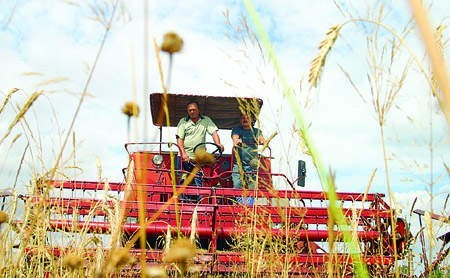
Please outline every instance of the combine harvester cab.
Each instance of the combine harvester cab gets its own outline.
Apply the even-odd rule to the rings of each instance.
[[[52,208],[49,222],[52,230],[67,233],[109,234],[113,239],[117,233],[122,234],[122,245],[127,246],[137,259],[135,265],[129,265],[128,272],[140,268],[139,259],[144,257],[147,263],[162,264],[164,253],[164,239],[182,236],[194,238],[198,251],[193,263],[199,275],[217,274],[230,275],[251,273],[252,277],[284,273],[291,277],[318,277],[327,276],[330,269],[341,277],[354,276],[355,260],[364,264],[370,276],[388,276],[392,271],[396,260],[402,259],[407,246],[409,231],[406,221],[396,217],[395,213],[383,199],[384,195],[376,193],[355,193],[337,192],[338,203],[348,223],[347,227],[341,227],[330,221],[328,208],[329,202],[326,192],[304,190],[305,166],[303,161],[298,162],[298,176],[291,180],[283,173],[272,172],[270,147],[265,150],[266,155],[260,155],[257,176],[257,190],[233,189],[232,179],[233,153],[221,153],[219,148],[212,143],[207,143],[207,150],[212,147],[216,160],[213,164],[198,166],[198,173],[202,173],[203,179],[202,187],[183,183],[192,173],[181,168],[179,147],[175,142],[175,131],[163,142],[163,128],[175,127],[180,119],[186,116],[186,104],[193,99],[199,103],[201,112],[212,118],[220,130],[228,130],[240,124],[241,111],[260,111],[263,103],[261,99],[152,93],[150,97],[151,112],[154,125],[160,128],[159,142],[128,143],[124,146],[130,157],[129,167],[123,169],[126,182],[104,183],[81,181],[51,181],[54,188],[48,203]],[[288,186],[281,189],[273,182],[282,179]],[[145,235],[146,249],[141,248],[139,237]],[[255,199],[252,205],[237,201],[246,198]],[[353,245],[343,239],[347,229]],[[55,247],[55,255],[62,256],[64,252]],[[180,197],[196,197],[187,200]],[[120,224],[117,232],[117,217]],[[142,225],[145,233],[139,232]]]

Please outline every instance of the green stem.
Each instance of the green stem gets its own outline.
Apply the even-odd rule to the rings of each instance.
[[[127,141],[130,142],[130,124],[131,116],[127,116]]]
[[[329,200],[329,210],[338,225],[339,229],[343,231],[344,239],[349,248],[350,253],[355,269],[356,274],[360,277],[369,277],[366,266],[361,259],[361,252],[358,241],[352,241],[351,228],[346,221],[342,211],[337,205],[337,197],[334,184],[318,154],[318,152],[309,133],[309,129],[303,116],[302,110],[297,104],[298,102],[291,93],[291,89],[284,75],[268,36],[264,29],[259,16],[252,5],[250,0],[244,0],[247,10],[261,40],[263,46],[266,50],[281,84],[283,89],[283,96],[287,99],[296,121],[298,125],[306,146],[310,152],[324,191],[327,191]]]

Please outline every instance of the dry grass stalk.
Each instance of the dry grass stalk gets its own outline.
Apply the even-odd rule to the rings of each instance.
[[[103,265],[103,261],[105,256],[103,247],[101,246],[98,248],[97,249],[95,255],[95,260],[92,269],[92,271],[95,271],[95,273],[101,273],[102,271]]]
[[[5,99],[0,107],[0,114],[1,114],[5,107],[8,103],[12,95],[18,91],[20,90],[18,88],[14,88],[10,90],[6,96]]]
[[[34,188],[37,189],[38,192],[47,192],[53,188],[53,186],[48,178],[45,177],[45,175],[42,176],[34,179]]]
[[[39,72],[23,72],[22,75],[27,76],[42,76],[43,74]]]
[[[434,75],[437,80],[442,93],[437,95],[440,106],[446,117],[448,123],[450,124],[450,84],[449,77],[442,50],[438,46],[433,36],[433,32],[429,21],[427,12],[423,6],[422,2],[418,0],[409,0],[413,16],[416,21],[424,43],[432,64]]]
[[[100,2],[95,5],[87,4],[89,7],[92,13],[88,18],[94,21],[98,22],[104,26],[104,28],[109,29],[111,28],[111,19],[115,17],[107,17],[112,13],[113,15],[118,7],[119,11],[117,14],[116,20],[122,20],[126,22],[130,20],[130,15],[128,10],[127,10],[125,5],[116,0],[109,0]],[[76,6],[80,6],[77,2]]]
[[[157,42],[155,38],[153,38],[153,42],[155,51],[156,58],[157,60],[158,68],[162,89],[164,93],[167,93],[167,90],[165,85],[163,72],[162,68],[162,64],[160,56],[160,50],[157,44]],[[159,115],[160,118],[163,115]],[[167,117],[166,119],[168,119]]]
[[[171,229],[169,224],[167,227],[166,237],[165,235],[164,255],[168,253],[170,249],[171,239]]]
[[[23,106],[17,114],[13,121],[10,123],[6,132],[0,140],[0,146],[3,142],[9,135],[12,130],[23,117],[33,104],[38,98],[40,96],[45,92],[42,91],[38,91],[34,93],[27,99],[27,100]]]
[[[177,206],[177,202],[179,194],[183,194],[183,193],[188,185],[192,182],[195,176],[198,172],[201,169],[197,166],[196,166],[183,182],[182,186],[177,189],[179,190],[174,190],[174,194],[167,202],[160,206],[158,210],[153,214],[151,216],[146,222],[145,225],[149,225],[157,219],[157,217],[173,203]],[[135,243],[139,237],[139,233],[137,233],[133,235],[133,236],[126,244],[126,248],[131,248]],[[177,224],[178,232],[180,235],[180,224],[181,226],[177,215]],[[177,208],[175,209],[178,215],[180,213],[179,212]]]
[[[68,80],[68,78],[64,77],[57,77],[55,78],[51,78],[53,79],[46,80],[37,84],[36,86],[39,87],[44,86],[49,84],[58,83]]]
[[[122,206],[119,210],[118,216],[117,218],[118,222],[116,225],[112,226],[111,243],[111,247],[115,247],[119,246],[119,240],[121,232],[121,227],[124,222],[125,222],[126,218],[125,216],[129,213],[128,212],[125,202],[122,202]],[[126,174],[126,180],[125,187],[124,200],[129,200],[132,192],[131,187],[132,182],[133,184],[133,179],[135,175],[134,171],[135,167],[134,164],[134,160],[130,159]]]
[[[327,31],[325,39],[320,43],[319,48],[319,52],[317,56],[313,60],[310,69],[309,78],[309,82],[312,87],[317,87],[318,81],[319,79],[328,54],[332,48],[339,34],[339,32],[342,26],[338,24],[334,25]]]
[[[244,234],[240,234],[233,237],[233,242],[232,249],[242,253],[245,257],[245,262],[248,274],[252,277],[260,277],[260,275],[271,275],[268,273],[278,273],[281,269],[283,275],[279,277],[285,277],[289,276],[289,270],[292,265],[288,258],[293,254],[297,254],[300,252],[304,252],[301,247],[301,243],[296,239],[289,236],[290,232],[305,228],[301,225],[294,225],[290,221],[290,216],[287,210],[284,210],[280,207],[277,217],[281,217],[281,221],[274,222],[271,217],[266,216],[270,213],[266,213],[262,206],[261,209],[257,214],[250,209],[236,216],[236,224],[239,228],[248,231]],[[270,232],[275,228],[284,230],[285,234],[275,235]],[[303,246],[308,245],[303,242]]]
[[[426,211],[424,217],[425,231],[424,229],[425,235],[426,235],[428,240],[427,240],[430,246],[430,250],[432,250],[436,245],[436,238],[433,226],[434,227],[432,219],[431,214],[430,212]]]
[[[146,261],[145,251],[146,249],[146,229],[145,231],[146,223],[146,212],[145,208],[146,194],[144,191],[144,189],[141,184],[137,184],[138,192],[138,217],[140,228],[138,233],[140,238],[139,242],[141,250],[142,251],[140,257],[141,268],[144,268]]]
[[[195,243],[196,232],[197,218],[198,218],[197,213],[197,205],[194,209],[191,222],[191,228],[190,239],[192,243]]]
[[[444,48],[443,41],[442,43],[443,33],[446,28],[446,26],[440,25],[436,27],[433,35],[434,35],[435,42],[436,46],[439,50],[443,52]],[[431,79],[432,93],[434,97],[438,97],[438,82],[436,74],[433,69],[432,71],[431,69]]]
[[[87,216],[86,220],[90,220],[92,216],[95,217],[96,210],[102,210],[106,212],[110,223],[110,231],[111,235],[110,248],[118,248],[120,245],[120,240],[122,236],[123,229],[122,226],[124,222],[124,218],[122,213],[122,202],[117,199],[113,198],[109,200],[113,205],[112,207],[106,200],[98,202],[98,204],[92,208]]]
[[[169,32],[164,35],[163,42],[161,46],[161,50],[168,53],[169,55],[169,63],[168,68],[167,83],[164,92],[165,94],[170,86],[171,80],[171,76],[173,61],[173,54],[181,51],[181,50],[183,46],[183,41],[181,37],[177,34],[174,32]]]

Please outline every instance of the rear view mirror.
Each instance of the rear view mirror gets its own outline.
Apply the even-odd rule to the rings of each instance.
[[[305,161],[301,160],[299,160],[298,163],[298,174],[297,185],[301,187],[305,187],[306,168],[306,164]]]

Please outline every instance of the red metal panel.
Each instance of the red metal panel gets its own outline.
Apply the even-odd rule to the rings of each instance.
[[[105,233],[110,231],[111,224],[109,222],[91,221],[84,221],[62,220],[52,219],[54,220],[50,220],[50,226],[56,229],[68,231],[78,231],[85,230],[91,232],[100,232]],[[250,232],[257,234],[265,234],[270,233],[275,236],[286,236],[303,240],[316,241],[321,241],[326,240],[329,236],[329,230],[306,230],[290,229],[287,231],[284,229],[261,229],[255,228]],[[145,227],[146,233],[150,235],[160,235],[165,233],[169,224],[172,227],[176,227],[176,222],[174,221],[170,223],[158,220],[149,224]],[[219,237],[229,237],[241,234],[246,234],[250,231],[248,229],[230,226],[220,226],[216,228],[216,235]],[[356,236],[361,240],[376,240],[380,238],[380,233],[377,231],[357,231]],[[204,223],[201,225],[196,225],[196,231],[199,236],[212,236],[213,232],[211,223]],[[137,223],[125,223],[123,226],[123,230],[129,233],[133,233],[140,229],[140,225]],[[181,232],[188,235],[191,231],[190,221],[185,221],[184,225],[181,226]],[[339,231],[335,231],[335,240],[339,241],[343,239],[343,232]]]
[[[244,190],[250,196],[270,198],[284,198],[306,200],[328,200],[327,194],[321,191],[295,191],[290,189],[288,190],[271,190],[267,191],[263,190]],[[375,201],[379,200],[385,195],[377,193],[371,194],[367,194],[365,197],[363,193],[337,192],[339,193],[336,193],[338,200],[345,201],[350,201],[359,202],[364,201],[369,203]],[[216,188],[216,194],[219,196],[241,196],[243,191],[242,189],[226,188]]]
[[[109,182],[106,187],[104,182],[100,182],[80,181],[67,181],[51,180],[50,183],[53,187],[58,188],[70,189],[75,190],[103,190],[107,187],[107,188],[112,191],[121,191],[125,189],[125,184],[121,183]]]
[[[287,260],[292,263],[303,264],[314,264],[318,265],[323,264],[327,262],[331,259],[333,262],[340,263],[351,263],[352,261],[350,254],[342,253],[336,253],[331,255],[327,253],[321,254],[291,254],[287,255],[281,254],[277,254],[276,256],[279,260],[283,262]],[[246,257],[251,257],[258,258],[261,254],[255,254],[253,255],[245,253],[245,254],[238,252],[229,252],[219,253],[218,251],[216,260],[218,264],[237,264],[246,262]],[[377,256],[360,254],[362,261],[368,264],[388,265],[393,263],[395,259],[394,256]]]
[[[316,217],[321,216],[328,217],[328,210],[325,206],[324,208],[318,207],[286,207],[264,206],[256,206],[255,208],[242,206],[230,205],[223,205],[218,208],[218,215],[228,214],[239,215],[243,215],[252,213],[256,213],[258,215],[279,215],[281,211],[285,216],[291,216],[298,215],[302,217]],[[352,209],[344,208],[342,210],[345,216],[351,216],[355,213],[361,217],[373,217],[390,218],[391,216],[390,211],[386,210],[368,209]]]

